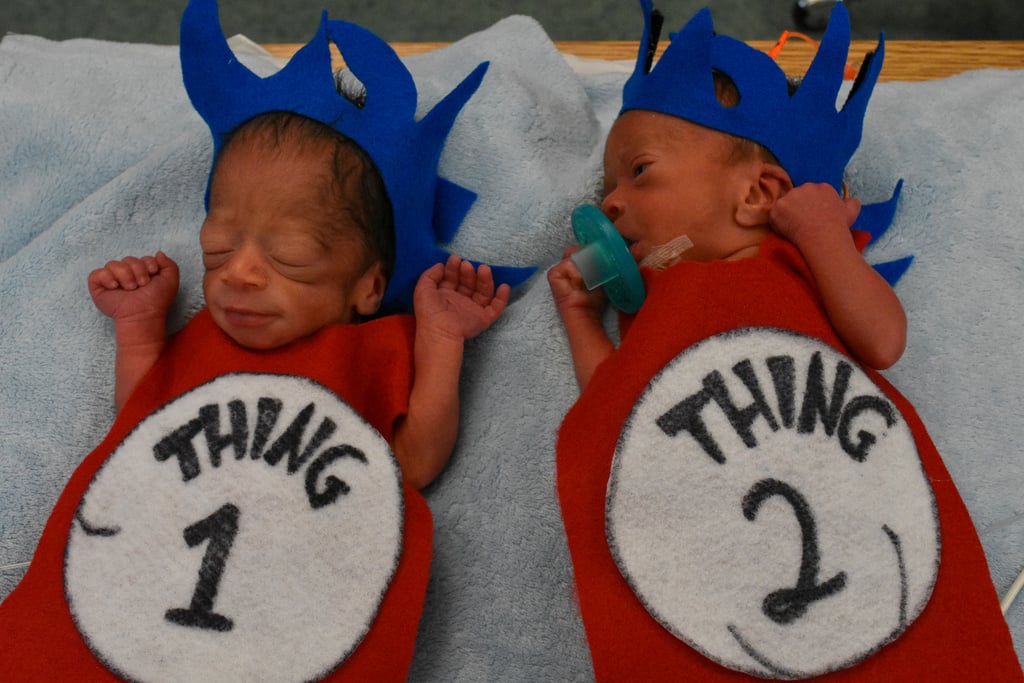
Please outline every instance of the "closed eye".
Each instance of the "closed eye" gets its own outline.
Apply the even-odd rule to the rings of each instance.
[[[204,250],[202,255],[204,268],[207,270],[211,270],[221,266],[230,258],[233,250],[214,250]]]
[[[312,266],[323,260],[327,255],[327,249],[323,242],[316,236],[317,232],[304,225],[297,227],[283,226],[265,245],[267,255],[274,264],[289,268],[304,268]]]
[[[310,282],[316,279],[322,270],[318,267],[323,261],[317,259],[295,255],[270,255],[270,261],[272,266],[279,274],[288,279],[298,282]]]
[[[309,267],[312,264],[305,260],[296,258],[278,257],[271,257],[274,264],[287,268],[298,269]]]
[[[323,248],[314,243],[292,241],[291,243],[277,244],[272,247],[268,255],[273,265],[291,269],[306,269],[319,263],[325,256]]]

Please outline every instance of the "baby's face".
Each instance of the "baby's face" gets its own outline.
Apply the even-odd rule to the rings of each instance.
[[[764,237],[736,224],[733,211],[745,191],[748,168],[731,158],[734,142],[726,135],[669,115],[638,110],[626,112],[613,125],[607,140],[604,161],[605,174],[602,210],[631,245],[631,251],[637,262],[646,257],[654,247],[665,244],[682,235],[688,236],[694,245],[682,254],[682,260],[709,261],[727,258],[744,251]]]
[[[360,310],[363,280],[376,268],[367,273],[363,247],[352,226],[347,230],[334,224],[337,213],[325,210],[326,176],[331,158],[322,150],[295,152],[282,148],[268,152],[246,143],[227,147],[219,159],[210,188],[209,209],[200,234],[205,271],[204,292],[207,305],[217,325],[242,346],[258,349],[276,348],[306,336],[329,324],[354,322]]]

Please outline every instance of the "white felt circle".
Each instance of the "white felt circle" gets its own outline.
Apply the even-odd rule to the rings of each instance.
[[[338,665],[359,644],[376,615],[401,553],[403,501],[398,464],[384,438],[330,390],[303,377],[240,374],[223,376],[176,399],[143,420],[107,459],[84,494],[68,539],[65,572],[66,595],[79,630],[95,654],[120,676],[143,681],[305,681],[320,677]],[[266,435],[262,448],[258,446],[257,432]]]
[[[754,327],[713,337],[682,352],[651,381],[623,429],[614,458],[607,500],[607,534],[617,565],[649,612],[673,634],[727,667],[769,678],[803,678],[847,668],[898,636],[923,609],[934,585],[939,559],[939,533],[935,503],[909,427],[892,402],[856,364],[819,341],[781,330]]]

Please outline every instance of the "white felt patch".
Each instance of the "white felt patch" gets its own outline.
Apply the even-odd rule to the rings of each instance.
[[[401,551],[403,500],[399,467],[386,441],[346,403],[321,385],[300,377],[253,374],[226,375],[183,395],[144,419],[106,460],[83,497],[68,539],[65,569],[65,592],[78,628],[94,653],[120,676],[144,681],[308,681],[326,674],[348,656],[369,629],[396,568]]]
[[[607,500],[607,535],[618,566],[649,612],[673,634],[727,667],[768,678],[803,678],[847,668],[899,636],[924,608],[935,581],[939,559],[939,531],[935,503],[909,427],[893,403],[855,363],[819,341],[779,329],[751,328],[715,336],[682,352],[651,381],[623,429],[614,459]]]

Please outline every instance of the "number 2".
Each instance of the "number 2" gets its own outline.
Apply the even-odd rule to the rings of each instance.
[[[798,491],[784,482],[774,479],[765,479],[755,484],[747,493],[742,504],[744,516],[751,521],[755,519],[760,506],[768,498],[777,495],[783,498],[792,506],[802,533],[802,558],[798,581],[795,587],[776,590],[764,598],[762,609],[763,613],[778,624],[788,624],[803,616],[811,603],[828,597],[842,590],[846,582],[846,572],[840,572],[824,583],[817,583],[820,559],[815,522],[808,503]]]

